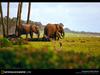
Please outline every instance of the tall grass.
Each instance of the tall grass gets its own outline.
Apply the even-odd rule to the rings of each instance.
[[[54,51],[48,48],[50,47],[48,46],[45,47],[44,45],[41,49],[37,49],[33,47],[17,46],[16,48],[16,46],[12,48],[4,48],[0,49],[0,69],[81,69],[79,68],[86,69],[99,69],[100,67],[100,63],[99,65],[100,59],[100,55],[98,56],[91,55],[90,53],[82,53],[84,52],[77,53],[73,51],[63,51],[65,50],[59,51]]]
[[[47,42],[37,41],[39,42],[33,41],[27,43],[29,44],[13,44],[12,42],[12,46],[8,46],[8,45],[5,46],[0,48],[0,69],[81,69],[79,68],[86,69],[99,69],[100,67],[100,38],[98,37],[65,37],[65,38],[58,41],[53,41]],[[62,44],[62,46],[60,46],[60,41]],[[19,41],[21,41],[20,39]]]

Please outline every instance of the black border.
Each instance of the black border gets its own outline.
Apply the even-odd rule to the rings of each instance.
[[[0,71],[0,75],[9,75],[7,74],[11,75],[16,74],[18,75],[19,74],[32,75],[99,75],[100,71],[99,69],[1,69]],[[19,72],[23,71],[27,73],[5,73],[8,71],[13,72],[17,72],[15,71]]]

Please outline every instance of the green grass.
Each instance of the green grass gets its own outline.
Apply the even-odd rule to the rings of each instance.
[[[79,68],[88,69],[99,69],[100,67],[100,37],[89,36],[88,38],[88,35],[79,34],[75,34],[67,33],[66,34],[65,38],[58,41],[49,41],[51,42],[37,41],[39,42],[34,41],[28,42],[28,44],[15,45],[7,47],[8,46],[0,48],[0,68],[5,68],[10,69],[8,68],[16,69],[14,68],[23,69],[33,69],[31,68],[38,69],[47,69],[51,68],[55,69],[62,68],[75,69]],[[60,42],[62,43],[62,47],[60,47]],[[25,35],[21,36],[24,38],[25,38]],[[34,37],[36,37],[35,34]]]
[[[68,32],[70,33],[65,33],[65,37],[93,37],[95,35],[90,34],[86,34],[76,33],[72,33]]]

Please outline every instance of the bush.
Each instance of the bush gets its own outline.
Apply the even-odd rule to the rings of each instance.
[[[12,46],[11,40],[10,42],[7,38],[3,38],[1,39],[0,40],[0,47],[7,47]]]
[[[28,44],[28,41],[25,40],[21,38],[10,38],[12,39],[8,39],[14,44],[12,45],[17,45]]]
[[[77,53],[73,51],[62,51],[56,52],[53,50],[49,49],[49,46],[43,46],[43,48],[39,49],[34,50],[36,51],[31,51],[35,49],[34,48],[30,48],[30,45],[27,49],[27,47],[18,45],[17,48],[15,47],[14,46],[11,51],[11,48],[2,48],[0,51],[0,69],[5,69],[3,68],[8,69],[81,69],[79,68],[86,69],[99,69],[100,67],[100,56],[97,56],[89,55],[86,53]]]

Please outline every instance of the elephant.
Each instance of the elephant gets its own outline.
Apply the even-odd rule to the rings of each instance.
[[[36,35],[37,33],[38,39],[40,35],[39,28],[39,27],[35,25],[25,24],[21,25],[17,25],[16,28],[15,32],[16,36],[20,37],[22,34],[26,34],[26,40],[28,38],[28,34],[30,34],[30,37],[33,38],[33,31]]]
[[[63,25],[59,24],[52,24],[48,23],[45,27],[44,30],[44,34],[43,38],[45,38],[49,40],[50,40],[50,38],[54,39],[55,40],[59,40],[60,37],[62,39],[63,36],[64,38],[64,32]],[[58,39],[56,39],[57,37]]]
[[[61,23],[58,24],[56,24],[56,26],[58,30],[58,32],[57,30],[58,34],[57,32],[58,36],[64,38],[65,35],[63,27],[65,26]]]

